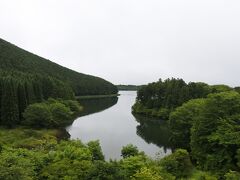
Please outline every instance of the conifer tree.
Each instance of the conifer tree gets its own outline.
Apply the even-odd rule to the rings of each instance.
[[[2,125],[9,126],[7,127],[12,127],[17,124],[19,123],[19,117],[18,106],[18,102],[16,94],[16,89],[15,91],[13,80],[9,78],[7,78],[3,81],[2,92],[1,111],[2,109],[1,114]]]
[[[19,113],[19,117],[21,121],[23,117],[22,114],[26,108],[28,104],[27,103],[26,91],[25,90],[24,84],[20,83],[18,85],[18,101]]]
[[[26,93],[27,101],[28,104],[32,104],[36,102],[37,102],[34,92],[33,86],[31,82],[27,81],[26,83],[25,81],[25,89]]]

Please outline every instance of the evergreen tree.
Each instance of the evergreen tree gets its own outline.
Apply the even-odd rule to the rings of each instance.
[[[17,124],[19,123],[19,118],[18,103],[16,90],[15,90],[13,81],[11,80],[13,79],[6,78],[8,79],[4,79],[3,84],[2,91],[1,112],[1,116],[2,124],[8,126],[8,127],[12,127]]]
[[[27,101],[28,104],[32,104],[36,102],[37,102],[34,91],[33,86],[33,84],[31,82],[27,81],[25,83],[25,89],[26,93]]]
[[[20,83],[18,85],[18,99],[19,115],[21,121],[23,117],[22,114],[26,108],[28,104],[27,103],[26,91],[25,90],[24,84]]]

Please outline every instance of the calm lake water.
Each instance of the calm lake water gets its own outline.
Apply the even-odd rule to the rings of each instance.
[[[139,148],[139,150],[144,151],[148,155],[152,157],[163,157],[171,153],[171,147],[168,140],[169,138],[169,133],[167,125],[164,121],[138,116],[133,116],[131,112],[131,108],[135,101],[136,97],[136,92],[132,91],[120,91],[121,96],[112,98],[93,99],[87,100],[81,100],[81,103],[85,108],[82,116],[75,120],[71,126],[67,127],[67,130],[71,137],[71,139],[79,139],[84,142],[87,142],[93,140],[99,140],[106,159],[120,159],[120,157],[122,146],[129,144],[133,144]]]

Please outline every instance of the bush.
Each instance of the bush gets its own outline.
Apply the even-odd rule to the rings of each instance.
[[[130,177],[137,173],[141,169],[145,167],[146,161],[144,157],[142,156],[129,156],[131,157],[124,158],[124,159],[120,161],[121,167],[121,169],[125,172],[125,176],[128,177]]]
[[[68,108],[69,106],[70,110],[76,114],[82,111],[83,109],[83,107],[79,105],[80,104],[76,101],[70,100],[66,100],[61,103],[65,104]]]
[[[202,107],[204,103],[204,99],[196,99],[188,101],[181,106],[177,108],[170,114],[169,121],[169,126],[171,134],[171,135],[170,139],[175,148],[182,148],[190,150],[190,142],[191,130],[194,120],[195,117],[199,114]]]
[[[91,141],[87,144],[88,146],[88,147],[91,151],[93,156],[93,160],[104,160],[104,156],[100,145],[99,141]]]
[[[42,103],[39,103],[33,104],[27,107],[27,108],[23,114],[24,119],[22,123],[27,126],[40,128],[41,127],[45,127],[49,128],[54,127],[61,127],[68,124],[73,118],[74,115],[82,110],[80,105],[79,105],[77,101],[67,100],[58,100],[51,98],[49,100]]]
[[[239,172],[231,171],[225,175],[226,180],[239,180],[240,178],[240,173]]]
[[[191,162],[190,159],[189,154],[186,150],[180,149],[178,149],[172,154],[166,157],[161,160],[160,161],[160,165],[163,169],[165,171],[171,174],[172,174],[177,177],[185,177],[189,175],[192,170],[193,167]]]
[[[27,107],[27,108],[23,114],[24,119],[23,122],[24,125],[34,127],[40,128],[41,127],[47,127],[52,126],[53,122],[53,119],[52,114],[47,105],[43,103],[36,103],[38,104],[33,104]]]
[[[52,114],[53,120],[53,124],[51,125],[56,126],[62,126],[66,124],[71,118],[72,112],[70,109],[71,108],[66,107],[64,104],[57,102],[58,103],[54,103],[50,105],[49,104],[49,108]]]
[[[163,180],[164,178],[159,175],[155,172],[150,169],[149,169],[145,167],[141,169],[135,174],[134,174],[132,179],[135,180]]]
[[[139,151],[137,147],[132,145],[133,144],[129,144],[129,145],[123,147],[121,151],[121,155],[123,158],[127,158],[133,156],[135,156],[139,154]]]

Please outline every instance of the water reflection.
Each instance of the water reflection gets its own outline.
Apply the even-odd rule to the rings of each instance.
[[[85,116],[91,114],[97,113],[107,109],[115,105],[118,101],[118,97],[111,97],[107,98],[91,99],[85,99],[79,100],[80,104],[84,107],[84,111],[80,114],[80,117]]]
[[[121,151],[122,147],[128,144],[133,144],[137,146],[141,152],[142,150],[148,155],[154,158],[156,154],[161,157],[164,157],[172,152],[168,143],[168,133],[166,124],[152,121],[143,117],[134,117],[131,112],[131,108],[135,101],[136,97],[136,92],[119,91],[121,95],[118,99],[117,97],[113,98],[95,99],[83,100],[79,102],[85,107],[82,116],[75,120],[71,126],[67,127],[67,130],[71,136],[71,139],[79,139],[84,142],[88,142],[92,140],[100,140],[101,146],[106,159],[120,159]]]
[[[136,121],[140,123],[136,128],[137,129],[136,131],[137,135],[141,137],[143,139],[149,144],[152,143],[156,145],[161,148],[165,148],[164,149],[165,154],[170,148],[171,150],[171,145],[169,141],[170,134],[167,122],[165,121],[147,117],[144,116],[134,115]]]

